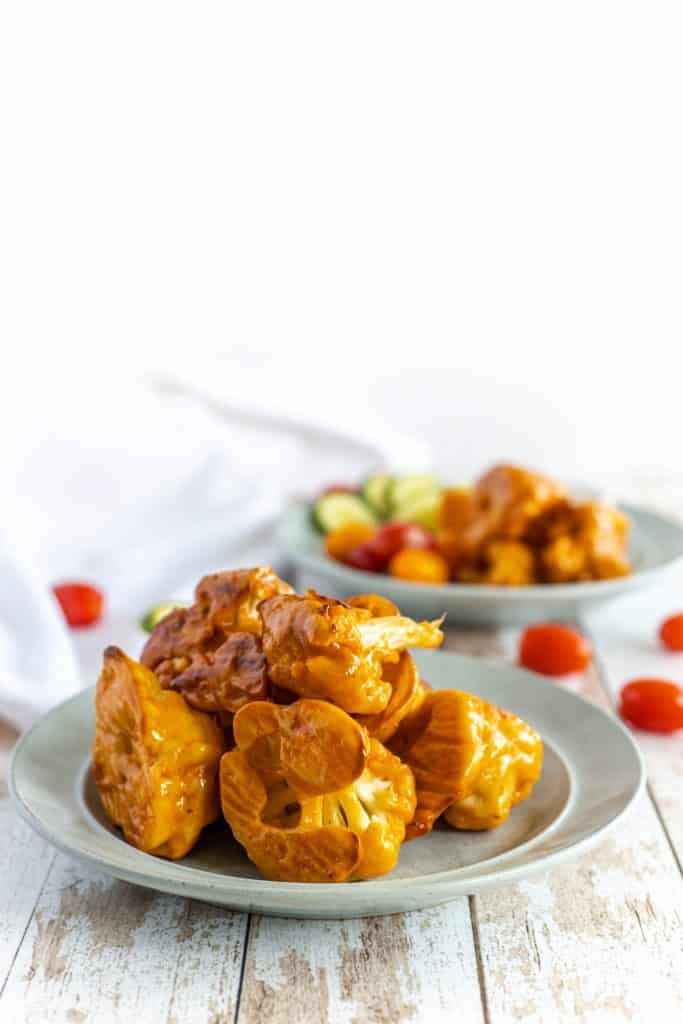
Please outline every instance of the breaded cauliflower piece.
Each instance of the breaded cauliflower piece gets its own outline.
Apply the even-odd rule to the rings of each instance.
[[[324,701],[303,699],[285,708],[261,701],[247,705],[234,718],[235,750],[224,754],[219,770],[223,813],[234,835],[266,878],[282,881],[313,882],[347,881],[380,875],[394,868],[405,831],[416,807],[412,772],[340,708]]]
[[[564,500],[566,492],[562,487],[543,476],[512,465],[498,465],[489,470],[475,485],[472,494],[469,516],[459,535],[459,561],[470,564],[480,557],[489,543],[495,540],[525,540],[534,520],[541,514]]]
[[[536,731],[517,717],[463,691],[441,690],[427,693],[417,713],[405,719],[389,744],[390,749],[414,772],[417,796],[417,807],[414,819],[407,828],[407,839],[428,833],[442,812],[449,824],[462,829],[488,829],[503,824],[513,807],[526,798],[540,775],[542,764],[542,742]]]
[[[96,694],[96,727],[93,751],[93,774],[105,812],[114,823],[122,828],[126,839],[140,850],[171,859],[181,858],[194,846],[203,827],[218,818],[218,767],[223,748],[222,733],[210,716],[190,708],[179,694],[163,689],[151,671],[129,658],[117,647],[106,649]]]
[[[533,551],[529,545],[519,541],[500,540],[491,542],[486,549],[486,569],[484,575],[484,582],[494,585],[509,586],[521,586],[533,584],[535,580],[535,560]]]
[[[567,506],[557,510],[556,514],[547,516],[542,526],[542,543],[540,561],[544,579],[552,583],[607,579],[628,575],[632,570],[627,554],[628,520],[620,510],[603,502],[593,501]]]
[[[391,696],[385,709],[373,715],[360,715],[355,718],[368,732],[370,736],[374,737],[384,744],[394,735],[403,719],[417,710],[423,700],[426,689],[420,678],[419,672],[413,659],[408,652],[403,652],[396,663],[385,662],[383,670],[383,680],[391,685]]]
[[[456,568],[454,575],[457,581],[467,583],[482,583],[501,586],[523,586],[533,584],[536,580],[536,559],[534,551],[531,546],[521,541],[498,540],[488,543],[481,558],[473,565],[462,565]]]
[[[383,677],[384,664],[398,661],[399,654],[409,647],[438,647],[443,639],[439,621],[419,623],[397,614],[375,617],[370,610],[321,596],[310,590],[305,596],[286,595],[267,598],[260,606],[263,628],[263,647],[271,680],[278,686],[302,696],[329,700],[350,713],[375,714],[386,709],[392,694],[392,684]]]
[[[142,653],[141,662],[153,670],[163,685],[178,689],[194,707],[212,711],[234,712],[250,700],[268,698],[267,668],[260,641],[261,623],[257,605],[271,595],[292,593],[292,589],[267,567],[216,573],[203,578],[196,587],[194,604],[190,607],[176,609],[160,621],[154,629]]]

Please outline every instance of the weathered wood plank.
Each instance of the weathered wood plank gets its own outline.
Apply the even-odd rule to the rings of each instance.
[[[415,913],[381,918],[339,921],[304,921],[254,917],[247,952],[238,1024],[303,1024],[361,1022],[396,1024],[405,1021],[437,1022],[457,1019],[475,1024],[483,1019],[467,899],[449,905]]]
[[[178,1024],[191,1020],[232,1024],[236,1007],[246,927],[246,916],[180,898],[162,895],[110,879],[58,854],[45,883],[0,1001],[0,1020],[34,1022],[70,1022],[77,1024],[142,1021],[146,1024]]]
[[[27,928],[37,899],[54,857],[53,849],[20,821],[10,802],[6,781],[9,753],[17,734],[8,726],[0,722],[0,993],[5,983],[18,947]]]
[[[683,887],[651,805],[646,798],[627,822],[591,853],[573,863],[552,870],[546,877],[475,897],[479,938],[491,1024],[523,1020],[525,1024],[555,1022],[675,1021],[683,1019]]]
[[[683,1017],[683,884],[651,801],[645,797],[621,828],[595,850],[571,864],[555,869],[542,878],[479,895],[472,900],[489,1018],[492,1023],[515,1021],[533,1022],[646,1020],[655,1005],[661,1020]],[[564,685],[606,708],[610,704],[596,669],[561,683],[539,678],[539,685]],[[489,651],[479,638],[480,653],[512,658],[517,635],[508,632],[491,638]],[[449,637],[450,649],[471,649],[472,638],[453,632]]]

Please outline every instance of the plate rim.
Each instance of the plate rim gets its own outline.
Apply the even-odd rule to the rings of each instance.
[[[488,860],[412,878],[384,878],[342,888],[336,883],[286,883],[234,875],[225,875],[146,854],[112,836],[112,840],[122,843],[122,852],[132,863],[127,865],[82,848],[76,843],[64,839],[57,829],[45,823],[23,797],[17,775],[21,757],[34,732],[44,725],[46,719],[71,703],[86,702],[95,688],[90,687],[62,702],[35,722],[17,741],[12,751],[8,777],[9,794],[20,816],[35,831],[59,850],[91,865],[106,874],[158,891],[187,895],[243,910],[295,917],[373,916],[377,914],[402,912],[395,905],[397,895],[413,896],[414,909],[448,901],[464,894],[504,885],[546,870],[581,854],[605,837],[629,812],[646,787],[646,768],[643,755],[630,731],[615,715],[570,691],[557,688],[556,695],[562,701],[587,705],[591,713],[606,720],[610,727],[621,734],[632,757],[637,776],[635,785],[623,804],[595,830],[566,846],[540,854],[521,864],[495,866],[499,858],[520,850],[524,843]],[[442,652],[429,652],[434,655],[511,670],[529,678],[534,675],[511,665],[503,666],[492,659]],[[73,789],[83,778],[84,760],[81,756],[78,770],[70,782],[72,798],[80,810],[80,801]],[[555,822],[530,842],[540,842],[556,826]],[[309,905],[299,905],[297,898],[305,894]],[[555,750],[566,763],[562,748],[552,743]],[[343,908],[333,906],[345,892]],[[382,909],[368,909],[369,903]]]

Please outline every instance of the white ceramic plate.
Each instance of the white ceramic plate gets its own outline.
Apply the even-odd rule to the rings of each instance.
[[[129,846],[105,818],[90,773],[90,750],[94,726],[93,689],[84,692],[51,711],[18,742],[12,761],[9,786],[19,811],[34,829],[59,848],[129,882],[241,910],[296,917],[331,918],[386,914],[432,906],[465,894],[508,883],[577,854],[613,826],[634,800],[645,781],[642,761],[630,734],[615,718],[542,677],[480,659],[438,652],[421,652],[416,656],[423,675],[436,688],[464,688],[515,712],[536,727],[546,743],[543,773],[530,798],[514,810],[508,822],[494,831],[477,833],[438,831],[403,846],[398,867],[378,880],[343,884],[274,883],[262,879],[222,822],[206,830],[196,848],[183,861],[171,862],[145,854]]]
[[[577,620],[596,605],[659,580],[662,574],[683,559],[683,526],[647,509],[624,504],[620,506],[629,517],[631,525],[629,553],[635,571],[628,577],[597,582],[507,587],[471,584],[426,585],[395,580],[388,576],[360,571],[343,565],[329,558],[324,551],[322,536],[311,524],[308,504],[297,504],[289,509],[280,522],[278,536],[280,544],[298,571],[297,591],[312,587],[325,595],[341,598],[364,592],[381,593],[396,603],[403,613],[419,618],[434,618],[446,612],[449,625],[483,623],[494,625],[523,625],[534,621],[553,620]]]

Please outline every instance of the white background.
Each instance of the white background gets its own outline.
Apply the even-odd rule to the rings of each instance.
[[[430,442],[446,473],[467,476],[497,457],[516,458],[569,477],[610,479],[634,472],[647,479],[682,471],[681,444],[683,213],[683,14],[679,3],[470,4],[298,3],[9,3],[0,7],[0,322],[7,386],[43,407],[113,390],[113,367],[168,366],[180,357],[219,356],[229,376],[231,359],[255,368],[298,403],[327,390]]]

